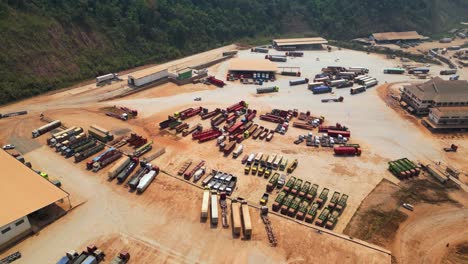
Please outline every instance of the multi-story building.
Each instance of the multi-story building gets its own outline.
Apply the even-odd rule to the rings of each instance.
[[[454,106],[450,107],[438,107],[430,109],[428,117],[424,117],[422,123],[430,129],[434,130],[461,129],[468,129],[468,106]]]
[[[435,107],[458,106],[468,106],[468,82],[465,80],[457,80],[447,81],[437,77],[427,82],[420,84],[415,84],[404,87],[401,98],[408,106],[407,109],[412,113],[423,116],[429,114],[429,109]]]

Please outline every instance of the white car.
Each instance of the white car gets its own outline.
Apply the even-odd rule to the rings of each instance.
[[[8,150],[15,149],[15,145],[10,144],[6,144],[8,145],[3,146],[3,150]]]

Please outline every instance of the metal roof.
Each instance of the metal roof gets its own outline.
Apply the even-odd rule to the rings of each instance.
[[[451,117],[455,116],[464,117],[468,117],[468,106],[450,106],[448,107],[442,107],[432,108],[431,111],[436,115],[440,117]]]
[[[274,44],[278,46],[282,46],[301,45],[307,45],[322,44],[326,44],[329,42],[325,39],[320,37],[315,37],[313,38],[303,38],[283,39],[277,39],[273,40]]]
[[[419,34],[415,31],[407,31],[405,32],[389,32],[373,33],[372,36],[375,40],[380,41],[405,40],[412,40],[421,39],[425,37]]]
[[[432,100],[437,103],[464,102],[468,102],[468,82],[465,80],[456,80],[448,81],[444,80],[439,77],[435,77],[435,78],[427,82],[420,84],[416,84],[405,86],[405,89],[409,91],[422,100]]]
[[[0,188],[0,206],[1,210],[0,219],[0,227],[11,223],[31,213],[47,206],[69,196],[69,194],[54,185],[23,164],[5,151],[0,150],[0,166],[1,170],[0,177],[1,181]]]
[[[233,71],[256,71],[271,72],[275,72],[279,69],[278,68],[275,63],[274,63],[267,59],[244,59],[236,58],[231,60],[229,65],[228,70]]]
[[[128,75],[131,77],[135,79],[139,79],[145,77],[159,72],[168,71],[167,66],[165,65],[161,65],[159,66],[151,67],[149,68],[134,72]]]

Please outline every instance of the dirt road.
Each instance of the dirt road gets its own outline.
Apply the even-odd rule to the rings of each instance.
[[[436,206],[428,205],[424,205],[416,208],[414,212],[410,214],[410,218],[401,226],[397,234],[395,241],[393,253],[399,263],[440,263],[442,259],[449,249],[446,244],[455,245],[468,239],[468,209],[455,207],[450,209],[437,210]]]

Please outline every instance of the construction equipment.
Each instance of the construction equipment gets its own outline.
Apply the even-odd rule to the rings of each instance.
[[[292,176],[291,177],[287,182],[284,188],[284,191],[289,192],[293,187],[296,181],[296,177]]]
[[[192,164],[192,160],[190,159],[188,159],[188,161],[187,159],[179,170],[178,173],[179,176],[183,175],[190,166]]]
[[[336,191],[335,191],[332,196],[328,205],[328,208],[331,210],[333,210],[338,202],[340,197],[340,193]]]
[[[272,206],[272,210],[276,212],[277,211],[279,210],[281,205],[282,205],[283,201],[287,194],[287,192],[285,192],[284,190],[280,192],[276,198],[275,201]]]
[[[298,164],[298,160],[296,159],[294,159],[292,163],[291,162],[287,168],[287,172],[290,173],[291,173],[297,168]]]
[[[316,202],[319,204],[319,208],[322,208],[324,204],[325,204],[328,199],[329,188],[328,190],[328,188],[324,188],[320,194]]]
[[[328,208],[324,208],[318,217],[319,218],[315,221],[315,225],[323,227],[325,224],[329,216],[330,212]]]
[[[268,236],[269,241],[271,246],[276,247],[277,245],[277,240],[272,227],[270,219],[269,221],[268,212],[268,207],[264,206],[262,206],[261,209],[261,217],[263,222],[265,226],[266,231]]]
[[[227,205],[226,198],[226,194],[225,192],[221,192],[220,195],[220,204],[222,215],[222,224],[223,228],[227,228],[229,227],[228,220]]]
[[[333,211],[326,222],[325,227],[326,228],[331,230],[335,227],[338,220],[339,214],[337,211]]]
[[[316,215],[319,208],[319,205],[317,203],[313,203],[311,207],[307,213],[306,217],[305,218],[305,222],[310,223],[312,223],[315,218]]]
[[[450,147],[446,147],[442,149],[446,152],[457,152],[458,146],[454,144],[450,144],[452,145]]]
[[[347,204],[348,195],[344,194],[343,194],[337,204],[335,208],[335,212],[336,210],[341,216],[341,214],[344,210],[346,208]]]

